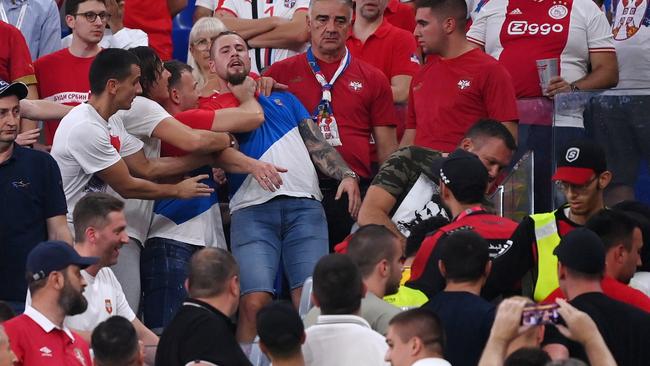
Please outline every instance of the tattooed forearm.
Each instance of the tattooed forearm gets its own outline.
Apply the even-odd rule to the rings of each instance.
[[[330,177],[342,181],[344,173],[351,170],[340,155],[325,139],[319,129],[313,121],[306,119],[299,124],[299,131],[313,162],[321,172]]]

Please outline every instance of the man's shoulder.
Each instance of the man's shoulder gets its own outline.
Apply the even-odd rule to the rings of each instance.
[[[37,68],[41,67],[48,66],[53,63],[57,63],[70,57],[71,55],[68,48],[63,48],[59,50],[48,54],[41,57],[34,61],[34,67]]]
[[[33,334],[34,326],[38,326],[38,324],[28,316],[24,314],[22,314],[13,318],[2,323],[2,325],[9,336],[12,342],[17,342],[21,338],[19,334]]]
[[[350,65],[346,71],[350,72],[351,74],[356,75],[362,76],[368,81],[386,81],[387,83],[386,77],[380,69],[366,61],[363,60],[358,57],[351,57]]]
[[[277,73],[282,73],[289,72],[294,73],[301,70],[297,69],[294,69],[306,61],[306,55],[303,53],[301,53],[273,63],[268,69],[264,76],[277,76]]]
[[[18,145],[14,145],[15,150],[13,155],[23,157],[29,159],[29,163],[32,164],[35,162],[38,164],[45,164],[49,165],[56,164],[56,162],[51,155],[45,152],[35,149],[25,147]],[[37,173],[43,173],[41,171]]]

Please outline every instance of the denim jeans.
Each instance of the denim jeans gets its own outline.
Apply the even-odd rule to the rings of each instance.
[[[175,240],[155,237],[147,240],[141,256],[141,273],[143,293],[143,310],[144,324],[155,332],[159,334],[172,319],[187,295],[184,283],[188,275],[189,260],[194,253],[203,247],[183,243]]]

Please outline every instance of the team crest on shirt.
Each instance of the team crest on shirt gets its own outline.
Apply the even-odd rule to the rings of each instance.
[[[351,81],[349,85],[350,88],[355,91],[359,91],[363,88],[363,84],[359,81]]]
[[[276,105],[281,106],[283,106],[283,104],[281,100],[276,98],[277,99],[273,99],[273,101]]]
[[[53,357],[52,352],[49,348],[44,346],[38,350],[41,352],[41,356],[46,357]]]
[[[108,314],[112,314],[113,308],[112,309],[112,304],[110,299],[105,299],[105,310],[106,310]]]
[[[293,8],[295,6],[296,2],[296,0],[284,0],[284,6],[287,8]]]
[[[79,348],[74,348],[73,353],[74,351],[75,358],[84,366],[86,366],[86,362],[82,352]]]
[[[457,84],[458,88],[462,90],[469,88],[471,85],[471,81],[469,80],[461,79],[463,80],[459,80],[459,81]]]
[[[548,15],[552,18],[558,20],[565,18],[568,14],[568,9],[566,5],[566,2],[560,1],[554,1],[554,5],[549,8]]]

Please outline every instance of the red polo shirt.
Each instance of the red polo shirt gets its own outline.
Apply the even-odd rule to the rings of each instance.
[[[172,29],[172,19],[166,1],[152,0],[127,0],[124,5],[124,26],[133,29],[139,29],[147,33],[150,47],[154,49],[160,58],[164,61],[171,60],[173,56]]]
[[[474,49],[455,58],[449,59],[432,60],[423,66],[419,73],[412,80],[409,97],[406,129],[416,129],[415,144],[449,153],[455,149],[468,129],[481,118],[490,118],[500,121],[514,121],[518,120],[514,88],[509,74],[496,60],[479,49]]]
[[[417,45],[414,36],[410,33],[390,24],[385,18],[382,23],[370,37],[364,43],[351,33],[346,43],[347,46],[352,55],[380,69],[389,80],[393,77],[399,75],[405,75],[414,76],[420,68],[417,56]]]
[[[65,327],[62,329],[56,326],[42,314],[28,305],[24,314],[2,323],[11,342],[11,348],[17,359],[17,366],[27,365],[52,366],[92,366],[88,343]]]
[[[650,298],[642,292],[629,286],[619,282],[613,278],[606,275],[601,282],[601,286],[604,294],[615,300],[629,304],[646,312],[650,313]],[[560,288],[558,288],[550,294],[547,298],[542,301],[542,303],[555,303],[556,298],[567,298]]]
[[[336,81],[332,89],[332,109],[338,125],[342,146],[335,147],[346,162],[359,176],[367,178],[371,176],[370,161],[370,136],[373,126],[395,126],[396,119],[390,85],[382,72],[373,66],[353,56],[349,65]],[[322,97],[322,89],[308,64],[306,54],[300,54],[273,64],[267,69],[266,74],[281,83],[288,85],[290,91],[297,97],[310,113],[314,113]],[[339,61],[332,63],[317,60],[325,77],[330,80],[339,65]]]
[[[398,27],[412,34],[414,30],[416,25],[415,18],[415,8],[411,5],[401,3],[399,0],[390,0],[385,10],[384,15],[385,19],[393,25]]]
[[[0,54],[0,78],[8,83],[17,82],[22,82],[28,85],[37,83],[30,53],[24,37],[18,29],[11,25],[4,22],[0,21]]]

